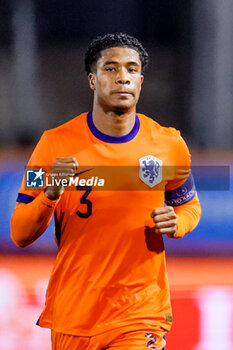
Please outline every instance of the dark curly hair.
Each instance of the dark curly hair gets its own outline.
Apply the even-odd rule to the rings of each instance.
[[[103,36],[99,36],[91,42],[87,49],[85,53],[85,69],[88,75],[92,70],[93,66],[98,60],[101,56],[101,51],[113,47],[128,47],[138,52],[141,61],[142,67],[142,73],[144,73],[145,69],[148,64],[148,54],[142,44],[134,37],[127,34],[121,33],[117,33],[113,34],[107,34]]]

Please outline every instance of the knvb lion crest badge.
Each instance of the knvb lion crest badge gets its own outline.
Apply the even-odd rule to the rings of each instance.
[[[153,156],[149,155],[146,156],[139,159],[140,166],[139,175],[140,179],[146,184],[152,188],[156,185],[161,182],[162,178],[162,161],[159,159]]]

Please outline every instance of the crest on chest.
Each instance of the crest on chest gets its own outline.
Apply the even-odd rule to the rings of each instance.
[[[153,187],[162,181],[162,160],[159,159],[151,155],[147,155],[139,159],[140,166],[139,175],[140,179],[151,188]]]

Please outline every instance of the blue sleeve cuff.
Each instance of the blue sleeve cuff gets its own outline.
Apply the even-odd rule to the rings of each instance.
[[[34,197],[26,194],[20,193],[18,193],[18,197],[17,197],[16,201],[19,202],[27,204],[31,202],[36,198]]]

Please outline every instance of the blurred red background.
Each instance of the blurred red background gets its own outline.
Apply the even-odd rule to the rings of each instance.
[[[167,350],[206,350],[212,349],[231,350],[233,346],[232,322],[233,318],[233,258],[188,258],[168,257],[167,262],[174,318],[172,330],[167,336]],[[1,255],[0,260],[0,335],[0,349],[5,350],[50,349],[50,332],[35,325],[43,307],[48,279],[52,268],[55,257],[51,256],[23,256]]]

